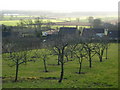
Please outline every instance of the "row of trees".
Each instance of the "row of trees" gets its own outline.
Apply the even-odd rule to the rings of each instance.
[[[79,64],[79,69],[78,73],[81,74],[82,64],[83,60],[86,59],[89,61],[89,67],[92,68],[92,60],[93,56],[97,55],[99,58],[100,62],[102,62],[104,53],[106,49],[106,60],[107,58],[107,52],[109,44],[109,43],[106,37],[100,38],[96,38],[96,40],[89,39],[85,39],[81,37],[73,37],[75,38],[68,36],[62,36],[62,37],[58,35],[59,36],[57,36],[51,40],[49,40],[40,44],[41,46],[33,44],[32,48],[29,49],[29,45],[28,47],[23,49],[19,47],[19,49],[16,48],[18,48],[15,43],[16,42],[8,44],[8,46],[6,47],[8,50],[9,57],[4,56],[6,58],[2,57],[7,60],[12,60],[10,61],[14,63],[13,64],[9,66],[16,66],[16,74],[15,81],[19,80],[18,79],[19,66],[24,63],[30,62],[33,61],[35,62],[36,60],[36,58],[42,60],[44,65],[44,71],[46,72],[48,71],[46,61],[47,60],[49,55],[57,55],[58,59],[57,58],[56,64],[60,65],[61,69],[60,78],[58,82],[62,82],[64,74],[64,63],[68,62],[70,60],[78,60]],[[34,55],[29,54],[32,52],[34,51]],[[24,45],[23,43],[22,45]],[[35,50],[33,50],[34,48]],[[66,57],[66,61],[65,59]]]
[[[55,39],[53,43],[52,41],[53,46],[51,47],[55,48],[57,53],[55,54],[58,55],[59,59],[58,57],[58,62],[60,62],[61,67],[61,71],[60,78],[59,82],[61,82],[63,78],[64,70],[64,65],[65,62],[64,59],[65,56],[68,62],[69,57],[71,59],[72,57],[73,59],[73,57],[78,59],[79,63],[79,73],[80,75],[82,66],[83,58],[86,58],[89,62],[89,66],[91,69],[92,65],[92,57],[96,55],[99,57],[100,62],[102,62],[103,58],[104,51],[106,50],[106,60],[107,58],[107,52],[109,44],[109,42],[108,42],[106,37],[101,38],[97,38],[96,40],[89,39],[85,39],[85,40],[81,38],[77,38],[73,37],[75,38],[65,37],[65,38],[63,37],[59,39],[57,38],[56,42]]]

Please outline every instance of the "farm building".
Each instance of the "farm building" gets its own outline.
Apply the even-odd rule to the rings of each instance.
[[[82,36],[85,37],[94,37],[95,36],[102,37],[108,34],[108,29],[100,28],[84,28],[82,31]]]
[[[120,35],[120,31],[118,30],[109,30],[108,33],[108,37],[112,40],[118,40],[116,39],[120,38],[119,33]]]
[[[58,34],[58,31],[56,30],[47,30],[49,31],[42,32],[42,36],[48,36],[49,35]]]
[[[80,33],[77,29],[76,27],[61,27],[59,30],[58,35],[66,35],[75,36],[79,36],[80,34]]]

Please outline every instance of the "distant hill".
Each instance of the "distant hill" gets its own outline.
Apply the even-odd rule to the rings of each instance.
[[[65,12],[67,13],[63,12],[61,12],[57,11],[59,12],[51,11],[53,12],[49,11],[32,11],[18,10],[2,10],[1,12],[0,10],[0,15],[3,14],[14,14],[25,15],[29,15],[34,16],[35,15],[44,16],[48,16],[61,17],[73,17],[86,16],[102,16],[113,15],[117,15],[117,12]]]

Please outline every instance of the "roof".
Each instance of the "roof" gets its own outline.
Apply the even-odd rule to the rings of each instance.
[[[85,28],[84,27],[83,32],[94,33],[104,33],[104,28]]]
[[[92,28],[92,30],[96,33],[104,33],[104,28]]]
[[[118,30],[109,30],[108,32],[108,36],[111,37],[119,37],[118,33],[119,35],[120,33],[120,31]]]
[[[59,34],[63,33],[64,34],[72,34],[76,33],[77,28],[73,27],[61,27],[59,31]]]
[[[82,32],[82,36],[87,37],[96,36],[100,36],[101,37],[105,34],[104,29],[105,28],[84,28]]]

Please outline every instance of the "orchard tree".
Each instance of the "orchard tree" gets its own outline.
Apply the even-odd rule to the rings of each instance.
[[[69,61],[70,51],[68,47],[67,47],[64,54],[65,54],[66,59],[67,63]]]
[[[19,69],[19,67],[21,64],[25,64],[30,61],[31,61],[33,60],[29,60],[29,57],[27,48],[23,48],[25,49],[21,48],[25,45],[24,44],[20,45],[18,45],[18,43],[14,41],[10,42],[7,41],[7,43],[5,43],[5,47],[7,51],[7,53],[3,53],[3,54],[7,54],[9,56],[3,57],[5,60],[9,60],[10,62],[9,66],[13,67],[14,65],[16,70],[15,71],[15,83],[18,79]]]
[[[16,69],[15,72],[15,80],[13,81],[17,82],[18,78],[19,71],[19,67],[21,64],[25,64],[27,62],[32,60],[27,59],[29,58],[28,55],[28,51],[20,51],[18,52],[9,52],[8,54],[9,58],[8,56],[6,59],[11,61],[11,64],[9,66],[13,67],[14,65]]]
[[[60,54],[59,50],[56,50],[58,49],[53,47],[51,50],[53,55],[57,55],[57,65],[60,65]]]
[[[106,37],[102,37],[102,38],[97,39],[98,41],[95,48],[95,51],[99,58],[100,62],[104,61],[103,60],[103,56],[106,49],[106,59],[109,57],[107,55],[108,51],[109,41]]]
[[[51,55],[51,51],[46,48],[47,49],[41,49],[35,50],[35,53],[34,53],[37,58],[41,58],[39,59],[43,61],[44,69],[45,72],[48,72],[47,66],[46,62],[47,63],[48,56]]]
[[[59,57],[59,61],[61,66],[61,71],[60,78],[58,82],[61,83],[63,78],[64,72],[64,62],[65,50],[68,45],[68,44],[70,40],[69,36],[65,35],[67,36],[61,36],[60,35],[56,36],[53,40],[50,40],[52,41],[48,43],[52,46],[51,47],[55,48],[58,53]]]
[[[82,72],[81,73],[82,67],[82,63],[85,56],[86,59],[87,54],[83,44],[81,43],[82,44],[78,44],[75,49],[74,52],[75,56],[78,60],[79,64],[79,69],[78,73],[81,74]]]
[[[66,43],[64,44],[62,44],[58,46],[59,45],[55,45],[55,48],[58,50],[60,58],[59,60],[61,64],[61,73],[59,81],[58,80],[59,83],[62,82],[64,71],[64,56],[65,48],[66,48],[68,44]]]
[[[74,43],[70,45],[67,47],[67,51],[66,54],[67,52],[70,53],[70,58],[73,59],[74,55],[74,51],[77,45],[77,44]]]
[[[95,50],[96,44],[97,43],[95,43],[90,40],[85,40],[87,41],[83,42],[85,50],[86,50],[88,56],[89,64],[90,69],[92,66],[92,57],[97,53],[93,50]]]

